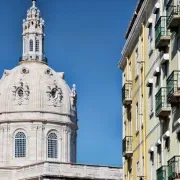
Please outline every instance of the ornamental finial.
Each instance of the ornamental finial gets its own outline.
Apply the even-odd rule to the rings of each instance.
[[[35,6],[36,0],[32,0],[33,6],[34,8]]]

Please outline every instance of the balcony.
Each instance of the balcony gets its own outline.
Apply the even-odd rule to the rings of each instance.
[[[168,174],[167,175],[168,170],[167,172],[167,166],[161,166],[158,170],[157,168],[156,174],[157,180],[167,180]]]
[[[131,136],[126,136],[123,140],[123,157],[127,157],[127,158],[132,156],[133,152],[132,147],[132,143],[133,137]]]
[[[155,97],[156,101],[156,110],[155,112],[157,117],[165,117],[169,116],[171,110],[170,105],[167,101],[167,88],[165,87],[161,87],[163,88],[160,88]]]
[[[169,1],[166,7],[167,13],[167,28],[170,29],[177,28],[180,24],[180,5],[174,0],[169,0]]]
[[[167,17],[165,16],[161,16],[157,22],[155,28],[155,44],[156,48],[160,49],[165,47],[168,46],[168,45],[170,41],[170,32],[171,31],[167,30],[166,25]]]
[[[180,102],[180,71],[173,71],[169,76],[167,80],[167,99],[168,103],[172,104],[176,104]]]
[[[175,156],[169,160],[168,163],[168,180],[170,180],[179,179],[180,177],[180,156]]]
[[[122,102],[124,106],[127,106],[131,104],[132,102],[132,83],[130,82],[126,83],[125,83],[122,89]]]

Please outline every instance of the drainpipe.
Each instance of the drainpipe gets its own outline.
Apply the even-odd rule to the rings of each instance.
[[[142,88],[141,86],[142,82],[142,78],[141,67],[140,67],[139,76],[140,80],[139,78],[139,83],[140,89],[139,94],[140,98],[139,96],[140,102],[140,114],[138,115],[139,117],[140,123],[140,127],[139,131],[140,135],[140,141],[139,141],[141,144],[142,140],[142,110],[143,106],[142,97]],[[141,48],[140,47],[141,51],[141,55],[142,59],[140,59],[139,65],[141,65],[142,62],[144,57],[143,56],[144,52],[143,54],[143,48],[144,38],[143,36],[143,41],[142,41],[140,36],[140,40],[139,40]],[[142,160],[142,148],[140,145],[140,168],[141,166],[140,171],[140,175],[141,177],[143,172],[142,169],[143,165]]]
[[[145,71],[146,73],[145,64],[145,57],[146,59],[145,54],[146,54],[145,49],[146,49],[145,46],[145,26],[146,25],[142,24],[143,34],[143,64],[142,62],[143,66],[143,73],[142,71],[143,75],[143,94],[144,106],[146,103],[146,97],[145,82]],[[147,173],[146,162],[146,108],[143,108],[144,111],[143,116],[144,120],[143,118],[143,146],[144,162],[144,176],[145,178]]]
[[[129,64],[128,60],[129,60],[127,56],[126,59],[126,74],[125,83],[127,83],[128,92],[128,96],[130,95],[129,92],[130,94],[129,87],[129,83],[128,85],[129,81]],[[126,128],[125,137],[128,133],[128,137],[130,135],[129,132],[130,134],[129,127],[129,119],[127,118],[128,116],[128,107],[126,110]],[[129,165],[129,160],[127,160],[127,164],[126,162],[127,168],[128,180],[130,180]]]

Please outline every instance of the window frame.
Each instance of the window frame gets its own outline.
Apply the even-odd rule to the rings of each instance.
[[[153,85],[149,87],[149,116],[151,117],[153,115],[154,109],[154,95],[153,97],[154,93],[154,90]]]
[[[33,52],[34,48],[33,45],[34,47],[34,43],[32,39],[30,39],[29,42],[29,51],[32,52]]]
[[[135,50],[135,78],[136,80],[139,75],[139,46],[138,48],[139,44],[139,41],[138,44]]]
[[[153,40],[153,27],[151,23],[149,27],[148,38],[150,42]]]
[[[137,177],[141,176],[140,175],[140,162],[138,160],[136,163],[136,167]]]
[[[14,158],[26,158],[27,156],[27,137],[26,133],[22,130],[18,130],[20,131],[15,132],[14,137],[14,148],[13,155],[14,153]],[[23,133],[25,138],[23,138],[21,139],[25,139],[25,148],[23,150],[25,151],[23,153],[21,152],[18,153],[17,151],[17,154],[21,153],[25,155],[23,156],[16,156],[16,140],[21,138],[17,138],[15,137],[19,134],[17,133]]]
[[[140,127],[139,120],[139,102],[136,102],[136,117],[135,115],[136,119],[136,132],[139,132],[139,127],[140,129],[139,125]]]
[[[47,158],[50,159],[54,159],[58,160],[59,158],[59,148],[60,148],[59,144],[58,133],[54,131],[52,131],[48,133],[47,136],[46,140],[47,144]],[[50,138],[48,137],[52,134],[55,134],[56,135],[56,139],[51,139],[51,141],[56,141],[56,148],[55,155],[53,156],[49,156],[49,142]],[[55,152],[51,150],[52,152],[50,153],[54,153]]]
[[[36,39],[35,46],[35,51],[37,52],[41,51],[40,50],[39,44],[40,45],[39,39]]]
[[[149,56],[151,56],[154,48],[153,41],[153,32],[154,34],[153,29],[153,24],[151,23],[148,28],[148,48]]]

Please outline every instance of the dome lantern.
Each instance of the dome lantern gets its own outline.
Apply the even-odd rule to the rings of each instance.
[[[23,40],[23,49],[22,56],[20,59],[20,63],[28,61],[34,61],[41,62],[47,64],[47,59],[44,54],[44,36],[45,38],[44,31],[44,21],[41,17],[40,15],[40,11],[36,6],[36,0],[32,0],[32,7],[27,11],[27,15],[26,19],[23,20],[23,34],[22,32]]]

